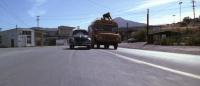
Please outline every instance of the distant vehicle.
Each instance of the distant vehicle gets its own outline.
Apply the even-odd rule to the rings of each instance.
[[[69,40],[69,45],[70,49],[74,49],[76,45],[77,46],[86,46],[89,50],[91,47],[91,40],[89,36],[88,37],[88,32],[85,30],[74,30],[72,34],[72,36]]]
[[[134,38],[130,38],[126,41],[129,43],[133,43],[138,41]]]
[[[90,38],[91,36],[91,40],[92,44],[91,45],[93,49],[96,44],[98,49],[99,48],[100,48],[101,45],[104,45],[104,48],[107,49],[108,49],[110,45],[113,45],[115,50],[116,49],[118,48],[118,43],[122,42],[121,41],[121,37],[118,32],[118,24],[112,20],[112,19],[109,13],[105,14],[104,14],[103,18],[99,20],[94,21],[89,27],[88,29],[89,33]]]

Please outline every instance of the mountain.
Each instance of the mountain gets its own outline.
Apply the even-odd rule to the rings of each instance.
[[[119,28],[126,28],[127,26],[127,22],[128,24],[128,26],[131,27],[146,26],[146,24],[132,21],[124,19],[120,17],[118,17],[114,19],[113,20],[118,23]]]

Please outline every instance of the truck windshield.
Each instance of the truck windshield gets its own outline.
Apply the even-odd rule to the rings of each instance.
[[[109,25],[104,25],[106,26],[102,26],[98,28],[97,27],[97,31],[113,31],[117,30],[117,27]]]
[[[73,32],[73,35],[88,35],[88,32],[83,30],[77,30]]]

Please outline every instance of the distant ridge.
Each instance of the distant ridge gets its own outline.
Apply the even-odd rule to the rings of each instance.
[[[127,20],[120,17],[116,17],[118,18],[113,19],[117,24],[118,22],[118,27],[121,28],[126,28],[127,27],[127,23],[128,23],[129,27],[133,27],[146,26],[146,24],[132,21],[131,20]]]

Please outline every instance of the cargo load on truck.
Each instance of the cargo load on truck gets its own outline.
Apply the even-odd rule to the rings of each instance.
[[[118,32],[118,25],[114,20],[113,22],[111,15],[110,17],[110,13],[107,13],[103,15],[103,18],[96,20],[90,25],[88,29],[89,33],[90,38],[91,36],[92,46],[94,48],[96,44],[97,48],[100,48],[101,45],[104,45],[104,48],[108,49],[110,45],[114,46],[114,49],[117,49],[118,47],[118,45],[121,41],[121,37]]]

